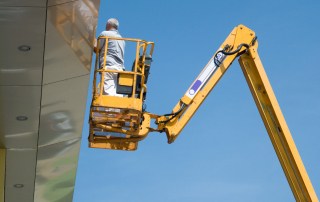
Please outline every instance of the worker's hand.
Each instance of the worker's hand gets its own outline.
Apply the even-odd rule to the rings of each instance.
[[[94,38],[93,47],[94,52],[98,51],[97,50],[97,40],[98,39]]]

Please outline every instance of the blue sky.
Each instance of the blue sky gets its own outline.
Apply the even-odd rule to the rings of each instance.
[[[233,28],[239,24],[243,24],[254,30],[258,36],[260,56],[283,113],[314,187],[319,197],[320,191],[320,164],[319,160],[320,148],[320,108],[319,104],[320,92],[320,67],[319,63],[320,27],[319,16],[320,2],[315,0],[299,1],[235,1],[188,0],[184,1],[172,0],[153,1],[139,0],[132,1],[118,0],[101,1],[97,34],[104,30],[107,18],[116,17],[120,22],[120,31],[123,37],[140,38],[156,42],[154,59],[148,84],[147,111],[159,114],[169,113]],[[86,118],[79,161],[74,198],[74,202],[110,202],[190,202],[199,201],[204,202],[221,201],[228,202],[238,201],[242,202],[259,201],[295,201],[291,191],[249,90],[239,65],[236,61],[224,76],[174,143],[168,146],[165,134],[151,133],[144,141],[140,142],[138,151],[132,152],[92,149],[87,148],[88,127]],[[131,64],[130,51],[125,55],[127,64]]]

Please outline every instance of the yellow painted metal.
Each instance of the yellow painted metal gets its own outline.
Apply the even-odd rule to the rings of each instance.
[[[165,130],[168,138],[168,143],[172,143],[177,137],[188,122],[192,117],[208,95],[222,77],[236,57],[236,55],[231,55],[226,58],[217,70],[208,81],[205,85],[193,99],[191,103],[185,107],[185,109],[180,115],[173,119],[169,122],[164,124],[159,124],[160,128]],[[255,33],[251,30],[243,25],[238,25],[240,26],[235,27],[220,47],[219,51],[220,50],[224,49],[227,45],[233,48],[233,50],[237,48],[242,43],[250,44],[255,37]],[[173,112],[177,112],[181,107],[185,100],[182,100],[174,107]],[[214,55],[210,60],[206,66],[210,64],[210,62],[214,59]],[[245,49],[244,46],[241,51]]]
[[[148,113],[145,113],[143,119],[144,120],[139,131],[139,133],[134,136],[129,136],[125,138],[113,137],[92,136],[90,137],[94,139],[93,140],[89,142],[89,147],[92,148],[108,149],[119,150],[133,151],[137,149],[138,146],[138,142],[144,139],[150,131],[150,127],[149,129],[151,117],[153,117],[154,116]],[[121,132],[125,133],[124,131]],[[122,131],[117,131],[120,132]]]
[[[192,99],[186,96],[184,96],[181,98],[181,102],[187,105],[191,104],[192,100]]]
[[[261,116],[279,160],[281,164],[291,188],[296,200],[300,202],[312,202],[318,201],[318,199],[312,185],[304,166],[285,120],[278,103],[262,64],[257,51],[258,43],[251,47],[247,53],[240,56],[239,61],[244,74]]]
[[[6,154],[6,150],[4,149],[0,149],[0,202],[4,202],[4,197],[5,197],[4,193],[5,183],[5,168]]]
[[[111,139],[107,139],[103,137],[98,137],[95,137],[95,141],[89,142],[89,147],[92,148],[108,149],[119,150],[133,151],[137,149],[138,145],[138,141],[135,141],[123,139],[119,139],[115,140]]]
[[[94,99],[92,103],[93,106],[107,106],[110,108],[117,108],[128,109],[132,109],[140,111],[142,110],[142,106],[143,100],[135,98],[129,97],[120,97],[104,95],[103,96],[99,96]]]
[[[120,74],[119,77],[119,83],[120,85],[129,86],[133,86],[134,77],[133,74]]]
[[[89,121],[90,125],[89,132],[89,147],[94,148],[98,148],[124,150],[134,150],[137,148],[138,142],[144,138],[148,133],[150,124],[147,120],[149,116],[142,113],[143,109],[142,107],[147,89],[145,82],[146,78],[146,68],[150,68],[150,64],[147,65],[146,58],[152,56],[154,47],[154,43],[138,39],[126,38],[104,37],[99,37],[97,43],[97,47],[100,47],[103,39],[107,45],[109,40],[123,40],[127,42],[131,42],[136,43],[136,52],[134,64],[132,71],[122,71],[110,70],[106,68],[108,47],[105,47],[104,52],[96,48],[96,60],[93,83],[93,97],[90,112],[90,117]],[[104,80],[105,73],[119,74],[118,84],[126,88],[126,95],[122,97],[105,95],[103,94]],[[100,54],[104,56],[101,69],[99,58]],[[148,126],[144,125],[148,122]]]

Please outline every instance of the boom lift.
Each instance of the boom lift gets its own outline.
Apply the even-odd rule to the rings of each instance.
[[[94,75],[93,96],[90,113],[89,147],[122,150],[136,150],[139,141],[145,138],[149,132],[165,132],[169,143],[173,143],[188,122],[208,95],[225,73],[236,58],[239,58],[239,62],[251,92],[264,123],[279,160],[284,171],[292,191],[297,201],[318,201],[317,197],[284,118],[257,52],[258,45],[257,38],[254,32],[243,25],[237,25],[232,31],[199,75],[173,109],[171,113],[163,115],[158,115],[146,112],[143,106],[146,95],[146,86],[152,58],[154,43],[136,39],[104,37],[100,37],[99,40],[106,40],[105,44],[110,40],[122,40],[131,41],[137,43],[136,55],[132,71],[114,71],[99,68],[98,59],[98,50]],[[118,84],[117,93],[124,94],[124,97],[119,97],[104,95],[99,89],[103,89],[103,76],[105,72],[109,72],[118,73]],[[156,128],[152,128],[151,124],[151,120],[155,121]],[[104,56],[106,56],[107,48],[105,48]],[[100,74],[100,80],[97,78]]]

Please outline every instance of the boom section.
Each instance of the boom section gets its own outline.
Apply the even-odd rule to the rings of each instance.
[[[229,35],[198,76],[181,99],[180,100],[173,109],[171,116],[160,116],[157,120],[159,130],[165,131],[168,139],[168,143],[172,143],[177,137],[209,94],[228,69],[237,56],[244,51],[255,42],[256,38],[255,34],[252,30],[240,24],[239,26],[235,27]]]
[[[169,144],[174,141],[208,95],[225,73],[236,58],[239,57],[239,62],[256,104],[272,143],[290,186],[296,200],[300,202],[319,202],[315,192],[294,142],[278,103],[262,64],[257,51],[258,43],[254,32],[243,25],[239,25],[233,30],[225,41],[220,47],[174,108],[171,114],[158,117],[157,121],[159,129],[166,132]]]
[[[257,51],[258,44],[257,42],[254,46],[250,47],[246,53],[240,56],[239,61],[241,67],[249,87],[258,109],[277,155],[283,169],[296,201],[303,202],[319,201],[306,171],[298,151],[296,147],[290,132],[280,108],[264,69]]]

